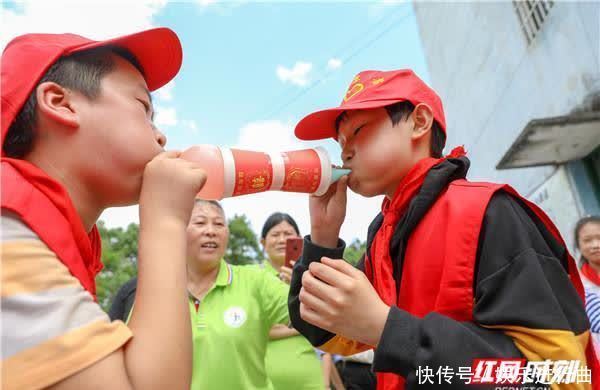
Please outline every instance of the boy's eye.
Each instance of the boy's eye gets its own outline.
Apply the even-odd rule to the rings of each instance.
[[[138,100],[143,106],[146,113],[148,113],[150,111],[150,107],[148,103],[143,100],[138,99]]]
[[[358,135],[358,134],[360,131],[366,124],[364,124],[360,126],[354,131],[353,135],[355,136]]]

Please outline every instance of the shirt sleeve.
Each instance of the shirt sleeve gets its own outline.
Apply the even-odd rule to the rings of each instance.
[[[592,332],[596,333],[600,333],[600,298],[597,293],[590,292],[586,292],[586,310],[590,323],[590,328]]]
[[[263,270],[257,269],[254,271],[259,275],[258,279],[259,283],[259,297],[267,328],[269,329],[274,325],[279,324],[283,324],[287,325],[289,322],[289,315],[287,305],[287,298],[289,286],[280,280],[275,276]]]
[[[99,361],[124,345],[131,337],[131,331],[121,321],[111,322],[106,314],[56,256],[42,241],[21,222],[3,214],[2,219],[2,273],[1,302],[2,318],[1,327],[2,349],[2,389],[44,388],[58,382]]]

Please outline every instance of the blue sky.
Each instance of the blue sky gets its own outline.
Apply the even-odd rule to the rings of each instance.
[[[196,141],[176,133],[171,136],[171,143],[184,146],[192,142],[205,142],[225,145],[236,143],[239,129],[249,122],[264,120],[275,120],[296,122],[304,115],[316,109],[337,104],[354,74],[363,69],[391,69],[410,66],[426,78],[426,70],[411,4],[383,5],[362,2],[349,3],[264,3],[230,6],[217,4],[201,7],[193,3],[184,4],[180,3],[168,4],[155,18],[156,24],[172,27],[181,38],[184,49],[184,62],[173,89],[176,99],[178,117],[196,120],[201,135]],[[312,67],[307,76],[307,84],[302,86],[283,81],[277,77],[277,66],[292,69],[297,62],[311,63]],[[339,69],[331,70],[327,65],[331,58],[343,61]]]
[[[168,136],[168,148],[183,149],[194,144],[205,143],[268,151],[298,149],[322,144],[339,162],[339,150],[332,140],[308,143],[300,142],[293,137],[293,126],[305,115],[315,110],[337,105],[354,75],[364,69],[388,70],[412,67],[425,81],[429,79],[411,2],[389,0],[365,2],[264,2],[222,3],[209,0],[174,2],[152,0],[122,2],[71,2],[62,6],[60,2],[2,3],[2,48],[11,37],[28,32],[73,32],[95,39],[102,39],[157,26],[171,27],[182,40],[184,55],[182,69],[174,81],[155,93],[156,123]],[[271,193],[224,200],[224,206],[229,215],[245,213],[257,232],[270,212],[287,211],[297,219],[303,233],[308,233],[309,223],[306,195]],[[369,222],[379,209],[382,198],[364,199],[352,194],[349,199],[349,210],[342,234],[348,240],[358,237],[363,239]],[[109,226],[122,226],[137,221],[137,207],[109,209],[101,216]]]

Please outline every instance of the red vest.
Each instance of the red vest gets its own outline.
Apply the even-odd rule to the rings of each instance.
[[[95,276],[102,268],[101,257],[101,238],[95,225],[88,235],[64,187],[41,170],[26,161],[9,159],[2,157],[1,206],[3,210],[8,210],[15,214],[38,235],[41,240],[51,249],[70,272],[95,299],[96,293]]]
[[[402,268],[402,277],[397,306],[421,318],[431,312],[437,312],[458,321],[472,321],[474,300],[473,282],[477,251],[481,227],[488,204],[493,194],[501,189],[523,201],[540,219],[557,240],[564,246],[564,242],[556,228],[542,210],[532,203],[522,198],[508,185],[469,182],[465,180],[456,180],[451,183],[448,188],[433,205],[412,233],[408,241]],[[377,373],[378,389],[404,389],[404,378],[390,373]],[[590,341],[586,352],[588,364],[593,373],[593,383],[600,383],[598,364]],[[569,255],[569,272],[571,280],[584,301],[583,287],[573,258]]]

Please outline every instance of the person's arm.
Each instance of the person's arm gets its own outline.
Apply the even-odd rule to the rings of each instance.
[[[331,388],[331,374],[332,368],[335,368],[332,358],[331,354],[327,353],[324,353],[321,358],[321,361],[323,376],[325,387],[327,389]]]
[[[206,180],[206,174],[194,164],[178,158],[180,152],[166,152],[153,159],[145,168],[140,199],[140,219],[138,277],[135,304],[128,324],[135,337],[124,348],[124,360],[128,375],[134,387],[144,389],[189,388],[191,380],[192,340],[186,283],[187,279],[186,262],[187,235],[186,230],[194,203],[194,198]]]
[[[279,324],[275,324],[271,329],[269,333],[269,340],[277,340],[292,337],[300,335],[298,331],[285,325]]]
[[[85,388],[188,389],[191,381],[192,342],[186,290],[186,229],[191,213],[195,196],[201,188],[206,179],[205,173],[194,164],[178,158],[180,152],[165,152],[154,158],[145,168],[140,199],[140,229],[138,255],[138,280],[135,305],[128,325],[134,336],[125,346],[94,365],[71,376],[56,386],[60,390]]]
[[[337,368],[336,364],[332,364],[331,373],[331,382],[335,390],[345,390],[345,387],[343,381]]]

